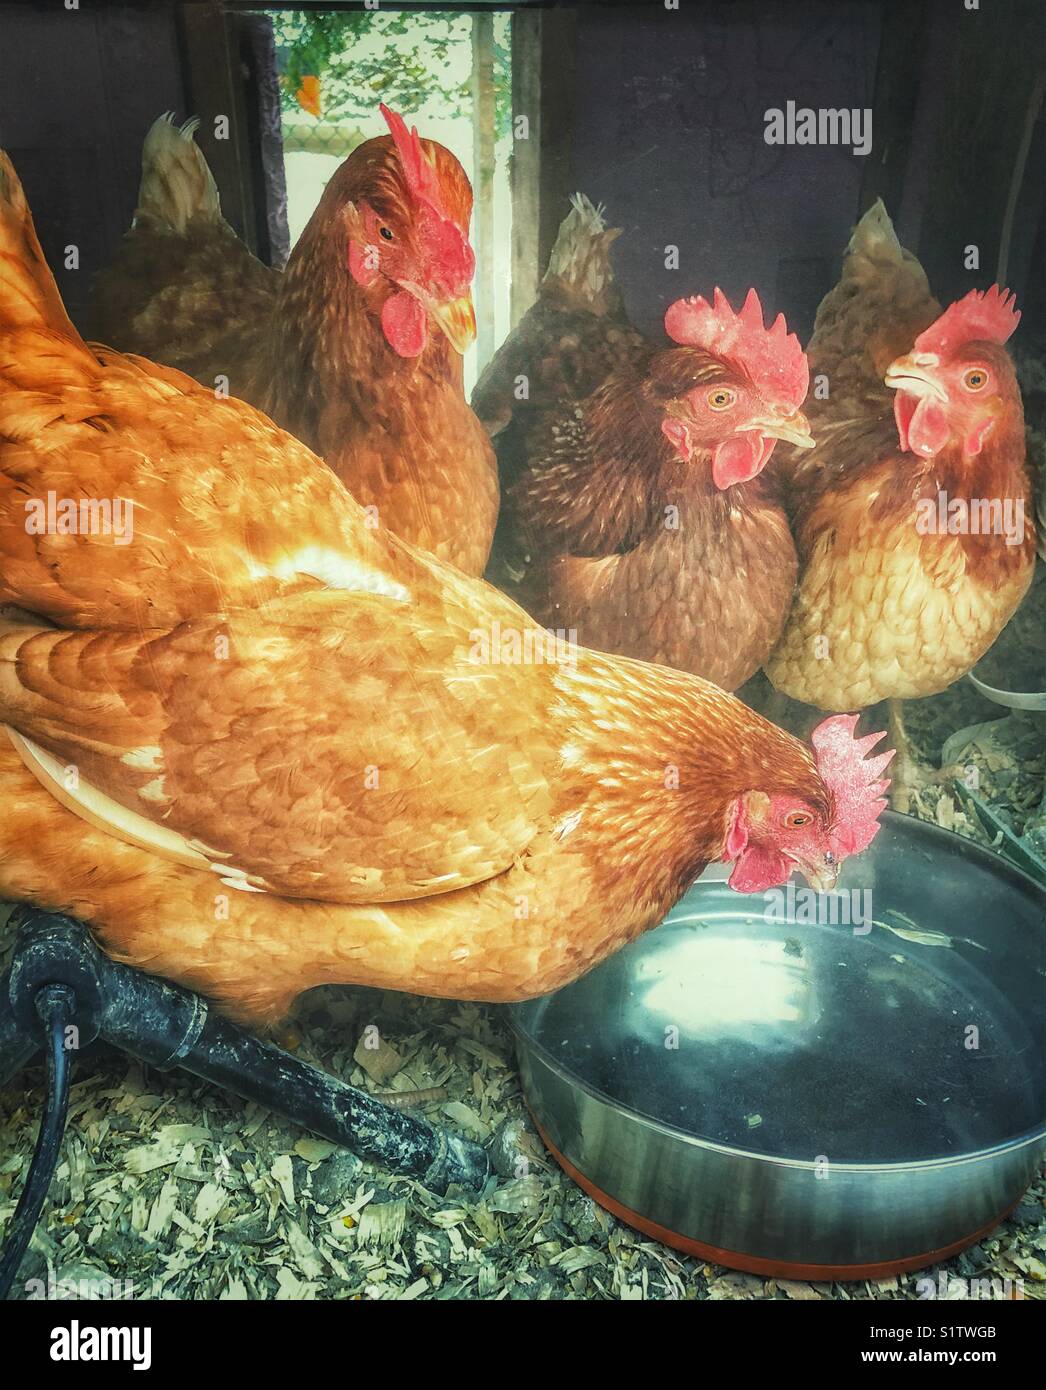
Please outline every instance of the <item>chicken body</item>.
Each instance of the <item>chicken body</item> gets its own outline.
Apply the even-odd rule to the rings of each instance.
[[[731,797],[753,780],[792,785],[823,803],[825,794],[806,749],[717,690],[666,670],[585,654],[574,668],[471,666],[465,637],[433,632],[429,671],[417,670],[423,640],[416,615],[406,619],[415,641],[386,621],[361,662],[354,643],[368,618],[331,637],[323,615],[290,630],[264,609],[142,638],[9,630],[4,639],[2,715],[31,740],[32,777],[8,751],[0,760],[5,807],[0,891],[87,919],[113,954],[200,990],[256,1024],[277,1021],[301,990],[326,982],[368,984],[436,995],[504,1001],[537,995],[567,982],[659,920],[707,862],[723,855]],[[58,802],[63,774],[78,769],[75,812]],[[220,676],[213,653],[215,635],[229,635],[234,654]],[[159,842],[155,827],[182,828],[180,846]],[[187,679],[169,686],[171,649]],[[307,712],[297,702],[308,692],[322,702]],[[97,795],[98,787],[120,794],[115,805]]]
[[[792,460],[787,487],[801,566],[798,591],[785,631],[765,667],[770,680],[785,694],[825,710],[858,710],[881,700],[930,696],[956,681],[984,655],[1017,607],[1031,579],[1034,562],[1034,509],[1025,456],[1020,396],[1007,355],[995,342],[972,342],[962,351],[990,366],[998,382],[998,404],[990,433],[972,454],[956,433],[931,454],[902,451],[894,416],[894,395],[882,379],[912,351],[915,338],[939,318],[940,309],[915,258],[901,248],[881,202],[862,218],[848,251],[841,282],[820,307],[809,353],[815,386],[809,408],[816,449]],[[958,504],[972,517],[983,504],[999,528],[963,529],[951,504]],[[819,397],[818,375],[826,377],[830,394]]]
[[[65,333],[42,323],[11,329],[0,323],[0,433],[4,459],[0,473],[0,602],[17,604],[64,626],[139,629],[219,610],[226,604],[254,605],[275,596],[344,581],[366,583],[373,551],[372,531],[359,526],[358,510],[332,472],[316,468],[314,455],[252,408],[234,399],[217,401],[212,393],[179,372],[106,350],[89,351],[67,323]],[[80,526],[80,508],[107,510],[115,528],[114,504],[121,504],[129,538],[124,543],[111,528]],[[56,517],[59,502],[77,513],[68,524],[47,524],[48,500]]]
[[[259,264],[223,219],[213,178],[190,133],[161,120],[151,129],[145,145],[139,208],[114,264],[96,278],[89,332],[100,340],[186,371],[205,385],[249,401],[323,457],[356,498],[390,529],[471,573],[483,572],[499,507],[496,466],[488,436],[463,397],[461,352],[466,344],[471,306],[456,279],[452,290],[423,288],[431,328],[412,326],[423,339],[393,345],[382,326],[387,303],[403,297],[397,282],[379,270],[367,284],[349,270],[353,241],[378,260],[360,209],[367,209],[409,261],[396,274],[427,279],[444,273],[423,234],[429,207],[411,191],[394,138],[384,137],[360,145],[333,176],[281,275]],[[428,140],[421,147],[438,180],[449,223],[468,228],[472,189],[455,157]]]
[[[201,991],[260,1028],[278,1021],[301,991],[322,983],[355,983],[481,1000],[521,999],[565,984],[658,920],[708,861],[729,858],[744,892],[783,883],[797,866],[822,888],[875,833],[885,757],[860,761],[867,746],[835,724],[811,750],[714,686],[677,671],[575,649],[549,659],[541,632],[507,596],[381,529],[307,449],[241,402],[222,401],[181,373],[83,345],[63,312],[11,165],[0,152],[0,583],[9,610],[0,623],[0,893],[84,918],[113,956]],[[78,514],[74,527],[26,527],[43,491],[70,487],[70,500],[125,496],[134,526],[121,534]]]
[[[536,619],[553,630],[574,629],[584,645],[688,670],[732,691],[757,671],[781,633],[797,575],[795,548],[774,478],[766,473],[722,490],[713,483],[708,454],[681,460],[659,428],[664,397],[719,375],[713,358],[681,348],[659,353],[649,347],[630,368],[616,373],[564,417],[547,416],[530,433],[532,460],[504,497],[504,525],[515,527],[519,544],[530,560],[513,592]],[[636,383],[667,370],[674,379],[654,396]]]
[[[580,193],[560,227],[536,300],[495,353],[476,384],[471,399],[473,409],[496,444],[498,466],[503,488],[512,486],[533,454],[532,431],[543,431],[549,418],[586,397],[619,369],[629,366],[645,355],[650,345],[628,320],[608,254],[621,229],[606,227],[602,212]],[[499,531],[498,541],[509,548],[505,553],[495,544],[491,567],[519,561],[511,549],[512,535]],[[501,571],[492,569],[495,580]]]
[[[504,499],[489,574],[547,628],[572,634],[586,646],[674,666],[734,690],[758,670],[780,635],[794,588],[797,557],[776,484],[762,471],[726,486],[712,477],[713,434],[681,450],[662,429],[666,418],[681,413],[687,394],[747,380],[744,368],[688,346],[661,349],[645,341],[627,322],[607,255],[618,229],[605,229],[601,213],[579,194],[560,230],[538,300],[507,340],[475,389],[473,403],[495,437]],[[738,423],[723,415],[724,435]]]
[[[916,698],[940,692],[964,675],[988,650],[1018,606],[1030,582],[1035,561],[1030,509],[1017,546],[970,544],[983,538],[917,532],[915,502],[926,499],[936,508],[939,491],[954,499],[971,495],[969,475],[955,456],[925,462],[899,455],[892,415],[865,432],[818,430],[819,447],[828,451],[845,437],[849,457],[858,459],[863,445],[868,466],[827,493],[806,496],[797,504],[795,527],[803,564],[798,594],[784,634],[765,669],[775,687],[792,697],[825,710],[858,710],[887,699]],[[1017,471],[1002,478],[1002,506],[1024,502],[1023,474]],[[999,440],[1017,455],[1022,449],[1017,432]]]

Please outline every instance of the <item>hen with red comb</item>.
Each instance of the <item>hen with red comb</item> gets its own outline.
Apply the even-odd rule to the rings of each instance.
[[[92,333],[106,342],[186,371],[207,386],[226,381],[228,392],[255,405],[321,455],[377,523],[473,574],[483,571],[498,510],[496,465],[488,437],[463,397],[462,356],[477,332],[470,288],[476,261],[469,240],[472,188],[453,153],[409,128],[401,116],[383,105],[379,112],[389,132],[360,144],[331,177],[282,274],[257,262],[221,215],[216,184],[192,136],[193,122],[179,130],[167,117],[155,122],[145,141],[139,209],[113,266],[96,278],[92,296]]]
[[[1006,344],[1021,319],[1012,293],[998,286],[970,291],[942,312],[915,257],[901,248],[881,202],[862,217],[850,244],[840,285],[822,301],[809,351],[813,370],[826,376],[830,391],[810,405],[818,447],[802,458],[784,459],[801,568],[796,600],[784,632],[765,669],[775,687],[796,699],[830,711],[854,711],[889,700],[892,740],[900,751],[891,796],[905,810],[916,775],[907,748],[900,701],[935,694],[956,681],[982,658],[1015,611],[1032,578],[1035,548],[1031,481],[1026,461],[1021,395]]]
[[[711,305],[701,296],[676,301],[665,314],[666,333],[675,343],[699,348],[722,359],[737,362],[766,398],[796,409],[802,406],[808,392],[809,374],[807,359],[796,336],[788,333],[783,314],[779,314],[771,327],[765,329],[762,306],[755,288],[749,290],[740,311],[735,313],[723,292],[716,287]]]
[[[1004,344],[1018,327],[1021,315],[1015,306],[1015,294],[994,285],[985,292],[972,290],[962,299],[954,303],[915,339],[914,351],[923,354],[932,353],[944,358],[969,343],[982,341]]]
[[[625,360],[582,393],[531,402],[525,439],[513,438],[513,474],[506,481],[497,550],[509,556],[498,575],[540,623],[573,632],[585,646],[675,666],[734,690],[759,668],[778,637],[789,607],[796,571],[794,548],[771,459],[781,440],[801,448],[812,443],[801,407],[809,384],[805,356],[781,316],[767,328],[758,295],[752,289],[737,312],[718,288],[711,298],[680,299],[666,312],[667,345],[636,341]]]

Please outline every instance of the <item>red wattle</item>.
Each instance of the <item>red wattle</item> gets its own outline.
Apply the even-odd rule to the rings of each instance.
[[[918,401],[908,423],[908,448],[923,457],[933,457],[947,444],[951,433],[947,414],[941,402],[931,397],[921,397]]]
[[[423,351],[427,338],[427,323],[424,309],[416,298],[405,290],[388,297],[383,306],[381,316],[382,327],[387,340],[395,352],[402,357],[416,357]]]
[[[790,863],[784,856],[777,852],[759,845],[754,845],[744,851],[737,860],[729,880],[729,885],[734,891],[748,893],[761,892],[787,882],[792,870]]]
[[[718,488],[723,490],[735,484],[750,480],[759,474],[770,458],[776,443],[776,439],[750,431],[733,435],[718,445],[713,454],[712,469],[713,481]]]

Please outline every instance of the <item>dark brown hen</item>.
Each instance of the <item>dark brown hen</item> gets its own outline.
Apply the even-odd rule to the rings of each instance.
[[[810,435],[798,408],[806,392],[806,359],[781,319],[767,330],[754,291],[737,315],[718,291],[712,306],[701,300],[680,301],[667,312],[666,327],[677,346],[661,348],[631,340],[615,369],[575,400],[551,387],[539,398],[532,395],[525,420],[512,440],[510,466],[503,471],[504,502],[491,573],[547,627],[573,632],[583,645],[685,669],[734,690],[759,668],[778,638],[790,604],[797,567],[794,546],[772,469],[763,473],[778,438],[805,445]]]

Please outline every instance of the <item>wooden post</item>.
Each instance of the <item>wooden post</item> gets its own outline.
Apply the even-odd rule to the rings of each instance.
[[[512,152],[510,158],[510,186],[512,205],[511,323],[514,328],[536,298],[541,272],[538,266],[540,146],[540,58],[541,12],[517,9],[511,17],[512,115]],[[520,138],[521,122],[526,121],[526,138]]]
[[[576,16],[572,11],[524,10],[512,14],[512,121],[527,117],[528,137],[520,140],[514,127],[510,174],[513,213],[512,252],[512,323],[516,324],[535,299],[560,223],[569,210],[569,198],[574,190],[571,155],[574,115]]]
[[[889,215],[896,223],[900,218],[912,133],[915,123],[926,55],[926,38],[928,30],[928,10],[922,5],[902,7],[894,1],[883,6],[882,27],[873,100],[873,147],[865,166],[861,187],[859,215],[868,210],[881,197]]]
[[[251,173],[250,129],[235,20],[218,3],[188,3],[184,0],[178,5],[179,33],[190,112],[201,120],[195,137],[207,160],[219,189],[223,214],[253,253],[259,251]],[[215,139],[215,117],[223,115],[229,118],[229,139]]]
[[[494,50],[493,13],[473,13],[472,22],[472,94],[474,199],[473,238],[477,261],[474,284],[477,318],[477,373],[481,373],[495,350],[494,204],[495,142]]]

